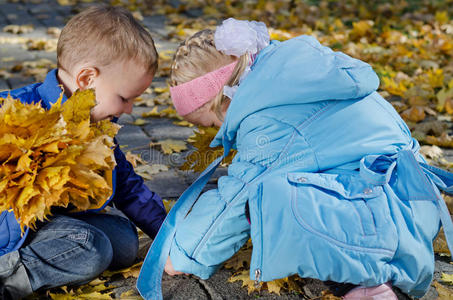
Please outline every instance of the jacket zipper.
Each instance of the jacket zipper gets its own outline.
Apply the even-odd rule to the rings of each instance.
[[[256,258],[257,265],[254,271],[255,283],[256,288],[260,285],[262,272],[263,258],[263,254],[262,252],[264,248],[263,245],[263,233],[262,210],[262,206],[261,208],[262,200],[262,184],[260,184],[258,189],[258,193],[256,198],[254,199],[256,204],[255,211],[257,218],[257,222],[258,222],[257,226],[259,229],[258,236],[259,234],[258,241],[259,241],[258,245],[254,245],[253,250],[252,256]]]

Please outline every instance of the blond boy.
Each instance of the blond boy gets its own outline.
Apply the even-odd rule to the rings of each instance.
[[[136,174],[119,147],[115,147],[114,153],[117,165],[112,175],[113,181],[113,194],[99,210],[92,210],[75,215],[63,209],[54,214],[49,222],[41,223],[36,231],[27,230],[25,235],[21,236],[19,227],[13,213],[5,211],[0,214],[0,299],[18,299],[26,296],[37,290],[64,285],[72,285],[89,281],[108,268],[120,268],[129,266],[134,263],[138,249],[138,239],[135,224],[151,237],[155,236],[166,215],[161,198],[145,186],[142,178]],[[92,121],[107,119],[114,120],[124,113],[132,113],[133,99],[142,94],[150,84],[157,68],[157,54],[151,36],[132,16],[128,11],[118,7],[96,6],[88,9],[73,17],[64,28],[59,39],[57,52],[58,68],[49,72],[43,83],[37,83],[15,90],[0,93],[0,97],[6,97],[7,93],[25,103],[36,103],[40,101],[44,109],[49,109],[56,101],[63,90],[65,101],[74,91],[92,88],[96,93],[96,106],[92,109],[91,116]],[[109,214],[99,211],[109,205]]]

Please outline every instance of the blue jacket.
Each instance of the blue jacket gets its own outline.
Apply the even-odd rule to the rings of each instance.
[[[368,64],[323,46],[311,36],[301,36],[284,42],[273,42],[259,53],[251,71],[238,88],[212,146],[223,145],[226,154],[232,146],[238,150],[226,176],[219,178],[218,188],[198,195],[219,161],[214,162],[180,198],[168,216],[148,253],[137,284],[140,293],[147,299],[159,299],[163,264],[168,253],[176,270],[194,274],[204,279],[209,277],[251,237],[253,244],[250,279],[267,281],[295,274],[306,277],[372,286],[390,281],[405,292],[418,296],[425,293],[431,282],[434,269],[432,241],[438,233],[441,218],[450,239],[452,226],[449,214],[436,186],[447,190],[453,181],[452,174],[426,165],[408,128],[393,107],[376,92],[380,80]],[[246,221],[245,206],[249,202],[251,225]]]
[[[147,234],[152,238],[156,235],[166,215],[166,213],[161,199],[157,194],[149,190],[144,183],[142,178],[135,173],[131,164],[126,160],[125,156],[118,145],[114,149],[114,154],[117,164],[112,174],[112,178],[113,193],[98,210],[103,209],[110,201]],[[56,69],[49,72],[43,83],[37,83],[17,89],[0,93],[0,98],[4,98],[9,94],[14,98],[18,99],[24,103],[36,103],[40,101],[43,108],[48,109],[54,104],[59,97],[61,90],[56,76],[57,71]],[[21,230],[12,212],[3,211],[0,216],[0,256],[14,250],[19,249],[26,237],[28,230],[21,237]],[[64,96],[63,101],[68,100]]]

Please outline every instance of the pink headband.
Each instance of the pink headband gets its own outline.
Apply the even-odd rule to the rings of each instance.
[[[170,88],[170,92],[172,100],[178,114],[182,116],[189,114],[202,106],[214,98],[222,89],[226,83],[226,81],[230,78],[237,63],[237,61],[187,82]]]

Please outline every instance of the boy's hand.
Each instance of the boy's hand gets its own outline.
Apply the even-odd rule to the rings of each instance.
[[[169,275],[172,276],[186,274],[184,275],[188,275],[189,274],[185,273],[174,270],[172,263],[170,259],[170,257],[168,257],[164,268],[165,272]]]

